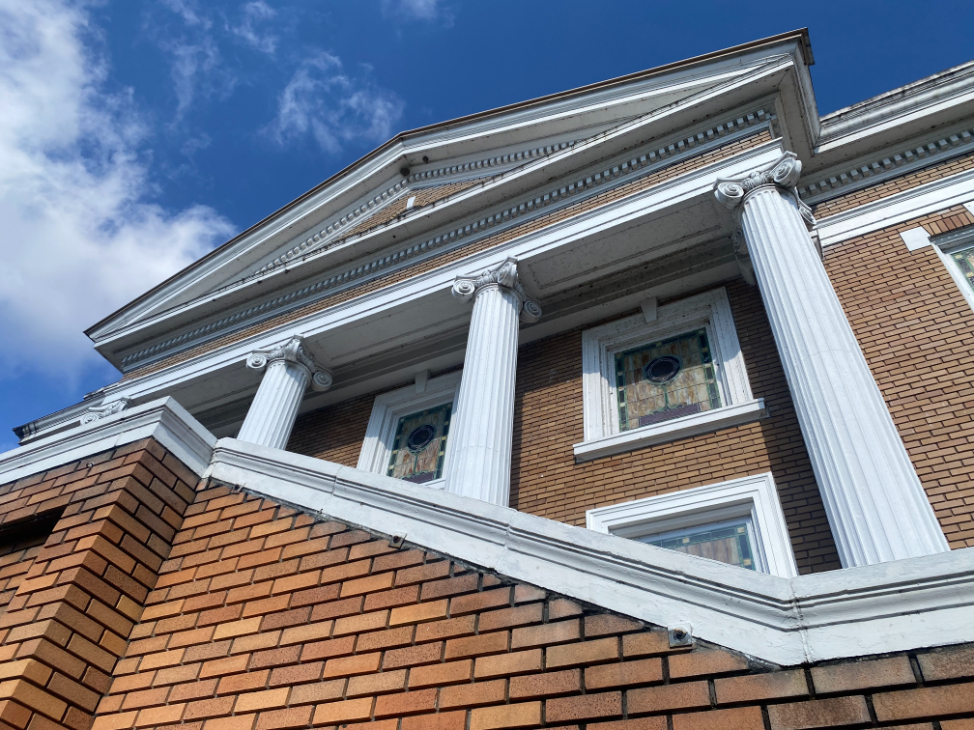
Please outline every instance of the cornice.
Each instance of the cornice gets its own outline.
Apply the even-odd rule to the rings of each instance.
[[[449,249],[494,233],[577,201],[584,192],[587,197],[654,172],[750,133],[773,122],[776,116],[762,107],[750,112],[738,114],[693,133],[672,139],[663,145],[640,148],[618,161],[508,205],[491,214],[462,222],[438,234],[309,283],[279,295],[125,356],[122,360],[123,372],[128,372],[195,346],[228,332],[302,305],[312,299],[320,298],[324,292],[340,291],[388,273],[436,251]],[[303,256],[314,256],[326,250],[320,248]]]
[[[326,250],[342,240],[341,233],[364,216],[377,212],[416,189],[422,189],[430,186],[414,184],[444,178],[449,181],[479,170],[495,174],[514,165],[569,148],[579,140],[525,149],[469,162],[411,174],[404,180],[397,183],[355,208],[350,210],[268,263],[253,271],[250,277],[258,276],[288,263],[301,254]]]
[[[799,185],[798,194],[807,204],[815,204],[860,188],[880,182],[970,151],[974,151],[974,125],[969,123],[963,127],[954,131],[927,138],[924,142],[899,147],[896,153],[887,152],[864,158],[853,164],[847,163],[813,175],[812,181]]]
[[[354,201],[385,179],[388,186],[403,165],[422,171],[422,158],[467,160],[490,154],[487,144],[507,154],[514,145],[539,145],[544,137],[554,142],[569,139],[581,129],[609,128],[625,119],[661,120],[685,117],[683,124],[691,123],[776,93],[779,82],[796,66],[802,66],[801,45],[807,34],[798,31],[752,43],[723,52],[624,77],[526,103],[404,133],[339,173],[87,330],[102,351],[114,364],[140,329],[158,330],[159,323],[174,317],[187,321],[189,312],[216,294],[239,304],[237,281],[290,240],[293,249],[295,230],[315,233],[323,219],[333,217],[337,208],[362,205]],[[717,96],[723,97],[713,112],[691,113],[690,108],[707,101],[717,102]],[[561,174],[566,169],[564,152],[552,155]],[[546,169],[536,162],[519,167]]]
[[[862,133],[869,128],[940,103],[957,99],[974,91],[974,61],[971,61],[836,111],[822,117],[820,144],[830,144],[844,136]]]
[[[428,170],[410,174],[407,179],[413,183],[420,183],[441,178],[453,178],[475,172],[519,163],[566,149],[580,140],[570,141],[530,148],[511,153],[483,158],[478,160]]]
[[[209,464],[216,438],[173,398],[166,397],[140,406],[130,407],[57,433],[39,438],[35,441],[0,455],[0,485],[69,463],[129,443],[152,437],[170,451],[184,464],[200,476]]]
[[[400,199],[409,189],[407,182],[402,180],[389,187],[360,205],[337,218],[317,232],[307,238],[278,257],[252,272],[252,274],[244,279],[260,275],[288,262],[298,255],[310,249],[316,249],[323,245],[327,249],[326,239],[332,236],[360,218],[367,213],[378,212],[396,200]]]

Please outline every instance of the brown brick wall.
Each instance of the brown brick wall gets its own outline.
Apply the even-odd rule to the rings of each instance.
[[[269,730],[307,727],[385,730],[484,730],[545,727],[566,730],[777,730],[896,726],[927,730],[969,729],[974,715],[974,646],[930,650],[808,667],[777,668],[710,645],[671,649],[665,631],[410,547],[392,548],[384,539],[216,484],[198,492],[125,654],[116,666],[109,692],[100,702],[93,729],[162,728],[205,730]]]
[[[118,658],[126,651],[130,631],[139,619],[148,593],[155,587],[159,569],[182,522],[182,514],[193,498],[197,480],[192,473],[153,441],[131,444],[0,487],[0,524],[7,529],[27,520],[53,514],[57,520],[42,546],[22,551],[22,562],[6,564],[4,569],[27,568],[9,576],[7,587],[14,592],[0,620],[0,728],[39,730],[65,727],[84,730],[91,725],[97,704],[110,685],[110,675]]]
[[[934,235],[974,224],[974,218],[962,206],[944,212],[916,219],[844,243],[826,250],[826,266],[839,297],[952,548],[974,546],[974,337],[974,314],[934,250],[929,247],[909,252],[898,232],[922,225]]]
[[[300,416],[296,422],[286,450],[352,467],[356,466],[366,432],[375,397],[384,390],[353,398]]]
[[[774,477],[788,525],[799,570],[804,573],[839,568],[839,562],[759,292],[738,280],[726,285],[754,397],[765,399],[770,415],[764,420],[580,464],[574,462],[572,445],[583,440],[581,328],[528,345],[519,351],[515,412],[511,507],[575,525],[585,525],[585,510],[770,471]]]
[[[473,186],[485,182],[484,178],[443,184],[403,193],[400,198],[344,233],[341,238],[328,246],[337,245],[349,237],[363,233],[388,223],[404,213],[409,199],[415,198],[412,211],[431,205]]]
[[[234,332],[127,373],[123,379],[128,380],[162,370],[184,361],[269,329],[411,278],[555,224],[573,216],[602,207],[716,161],[734,156],[742,151],[770,141],[772,135],[766,129],[708,151],[586,198],[560,209],[536,217],[505,230],[448,251],[386,275],[369,280],[349,289],[329,295],[295,310],[283,313],[268,320]]]

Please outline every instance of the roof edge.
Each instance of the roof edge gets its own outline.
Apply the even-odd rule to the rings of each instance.
[[[399,133],[375,149],[351,163],[301,195],[258,221],[195,261],[84,330],[84,334],[94,341],[92,333],[120,315],[254,232],[345,177],[363,164],[407,140],[435,131],[453,128],[475,121],[557,101],[652,77],[678,69],[690,67],[725,57],[790,40],[799,40],[804,62],[809,66],[814,63],[808,28],[795,30],[738,45],[587,85],[408,130]]]

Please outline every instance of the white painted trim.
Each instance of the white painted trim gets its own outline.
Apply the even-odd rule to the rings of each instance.
[[[583,410],[585,442],[574,447],[577,460],[586,460],[708,431],[742,421],[761,417],[764,413],[764,403],[753,399],[726,291],[722,287],[669,304],[656,307],[654,320],[639,314],[584,331],[582,337],[583,359]],[[619,430],[616,395],[615,355],[618,351],[701,327],[708,333],[722,407],[625,432]]]
[[[899,233],[909,251],[916,251],[926,247],[931,246],[970,307],[974,310],[974,291],[958,269],[956,263],[950,258],[949,254],[953,249],[968,246],[974,244],[974,234],[967,240],[954,241],[947,245],[935,242],[924,227],[916,227]],[[974,214],[974,203],[966,203],[965,207]]]
[[[399,419],[405,415],[447,403],[455,403],[460,385],[462,372],[458,371],[425,381],[425,388],[419,392],[417,384],[376,396],[357,464],[358,469],[382,475],[386,473]],[[440,489],[444,488],[445,478],[421,485],[426,488]],[[450,439],[448,439],[444,463],[444,475],[450,455]]]
[[[697,637],[771,662],[790,665],[974,641],[974,552],[972,548],[876,565],[787,579],[750,571],[557,522],[509,509],[303,456],[224,439],[218,440],[207,476],[382,534],[401,535],[410,543],[542,588],[662,626],[690,621]]]
[[[196,474],[201,475],[209,464],[216,438],[170,396],[149,403],[124,410],[119,413],[43,438],[0,455],[0,484],[61,466],[122,445],[150,437],[156,440]]]
[[[967,153],[974,145],[974,129],[968,120],[963,126],[939,132],[934,138],[926,137],[922,143],[913,142],[908,148],[891,146],[879,152],[844,161],[825,170],[818,170],[807,176],[813,179],[797,186],[797,191],[806,204],[813,205],[911,172]]]
[[[900,235],[909,251],[915,251],[925,247],[931,245],[931,240],[927,231],[922,227],[915,228],[900,232]]]
[[[974,201],[970,201],[972,202],[966,202],[965,201],[964,206],[973,217],[974,215]]]
[[[959,240],[954,240],[950,244],[934,242],[933,247],[938,257],[944,266],[969,306],[974,310],[974,290],[962,274],[954,260],[949,255],[954,249],[968,247],[974,244],[974,233],[968,237],[963,237]]]
[[[823,248],[830,246],[925,215],[974,201],[974,170],[970,170],[897,193],[873,202],[818,220],[816,227]]]
[[[585,513],[587,529],[630,539],[740,517],[750,516],[754,531],[756,560],[760,571],[785,578],[792,578],[798,575],[787,526],[771,471],[760,474],[590,510]]]
[[[767,412],[763,398],[748,401],[673,419],[668,421],[606,436],[573,445],[575,460],[580,463],[616,454],[628,452],[649,446],[711,432],[724,428],[751,422],[766,417]]]
[[[686,134],[685,130],[677,137],[659,147],[659,140],[600,161],[597,165],[574,170],[554,185],[548,179],[544,188],[533,190],[529,197],[506,199],[503,203],[467,212],[464,218],[452,220],[446,228],[433,227],[417,238],[415,220],[405,240],[391,248],[378,247],[370,260],[355,260],[314,280],[305,280],[293,290],[256,298],[222,310],[220,319],[203,319],[171,331],[165,339],[125,355],[120,362],[125,371],[144,366],[212,340],[223,334],[268,319],[311,299],[362,285],[366,281],[414,265],[419,261],[457,246],[493,235],[596,194],[601,189],[611,189],[630,179],[634,180],[670,165],[676,160],[698,156],[770,125],[775,116],[762,108],[734,115],[697,133]],[[309,266],[330,246],[347,246],[376,232],[365,231],[351,238],[310,245],[300,255],[262,271],[266,273],[286,267],[290,276],[301,278],[300,267]],[[482,184],[459,192],[439,203],[440,209],[451,200],[483,198],[488,188],[511,182],[500,178],[485,178]],[[204,298],[210,304],[227,293],[219,290]],[[396,218],[383,225],[387,227],[406,225],[405,218]],[[562,155],[579,155],[580,146],[557,154]],[[586,140],[584,144],[605,144],[601,134],[594,141]],[[416,215],[427,218],[431,211],[425,209]],[[244,286],[244,279],[232,286]]]

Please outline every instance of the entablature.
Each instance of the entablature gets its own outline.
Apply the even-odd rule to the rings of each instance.
[[[554,223],[439,265],[309,314],[272,325],[159,370],[115,383],[96,393],[103,403],[125,396],[138,404],[164,393],[175,397],[194,413],[230,411],[227,422],[233,422],[233,404],[251,397],[256,386],[255,377],[243,366],[248,353],[295,336],[302,337],[309,352],[335,375],[331,391],[306,399],[301,410],[309,410],[396,382],[416,370],[437,370],[462,363],[468,311],[448,294],[455,276],[475,274],[511,256],[518,258],[527,295],[544,303],[545,317],[521,330],[522,343],[638,307],[649,289],[664,298],[739,276],[730,237],[735,224],[732,218],[714,205],[711,190],[715,178],[741,174],[780,157],[782,141],[771,139],[765,128],[766,141],[744,148],[725,158],[705,159],[703,165]],[[45,419],[57,428],[65,427],[84,410]]]

